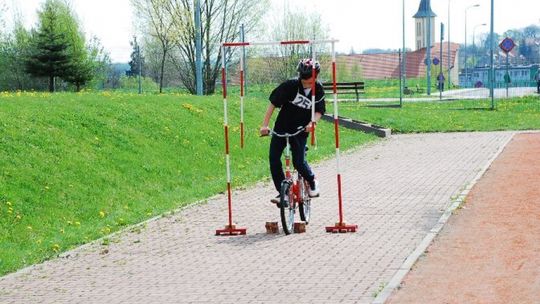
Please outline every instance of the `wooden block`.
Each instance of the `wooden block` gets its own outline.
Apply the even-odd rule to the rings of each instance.
[[[266,222],[265,226],[266,228],[266,233],[269,234],[277,234],[279,233],[279,229],[278,222]]]
[[[302,233],[306,232],[306,224],[303,222],[295,222],[294,225],[294,232],[297,233]]]

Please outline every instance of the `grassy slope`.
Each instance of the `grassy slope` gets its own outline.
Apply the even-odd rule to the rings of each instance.
[[[97,94],[0,94],[0,275],[43,260],[81,244],[108,234],[121,228],[223,191],[225,187],[225,177],[223,127],[223,105],[220,97],[195,97],[187,95],[138,96],[131,94],[111,94],[106,92]],[[268,138],[258,138],[257,130],[267,105],[265,99],[246,100],[247,149],[239,150],[238,100],[231,101],[230,111],[233,187],[244,186],[269,176],[267,161]],[[319,129],[319,149],[310,151],[310,159],[318,159],[331,156],[334,150],[332,125],[322,122]],[[342,129],[342,147],[347,148],[374,139],[374,137]]]

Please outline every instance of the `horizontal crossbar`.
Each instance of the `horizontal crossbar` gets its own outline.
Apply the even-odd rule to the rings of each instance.
[[[307,44],[318,44],[335,43],[339,41],[339,40],[332,39],[330,40],[303,40],[281,41],[259,42],[224,42],[223,41],[222,46],[227,47],[248,46],[259,45],[284,45]]]

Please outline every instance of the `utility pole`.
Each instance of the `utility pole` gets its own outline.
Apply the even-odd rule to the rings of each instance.
[[[430,14],[428,14],[427,27],[427,40],[426,47],[427,79],[427,87],[426,91],[428,96],[430,96],[431,92],[431,18],[432,18]],[[428,1],[428,3],[427,7],[430,8],[430,0],[426,0]]]
[[[140,47],[137,41],[136,36],[135,38],[135,42],[137,50],[137,55],[138,73],[138,94],[142,94],[142,64],[141,60]]]
[[[494,84],[495,80],[494,69],[494,0],[491,0],[491,14],[490,35],[490,84],[491,82],[490,88],[491,106],[491,110],[495,110],[494,93]]]
[[[196,76],[195,74],[196,82],[196,94],[200,96],[203,95],[202,71],[202,45],[201,22],[200,0],[194,0],[194,4],[195,8],[194,12],[196,40],[195,42],[196,46],[196,60],[195,64],[196,66]]]

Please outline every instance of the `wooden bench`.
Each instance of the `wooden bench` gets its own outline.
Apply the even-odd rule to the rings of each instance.
[[[337,82],[336,85],[337,94],[355,94],[356,98],[356,101],[359,101],[359,95],[365,93],[364,88],[365,90],[365,87],[364,82]],[[333,92],[333,83],[331,82],[327,82],[322,84],[326,94],[332,94]]]

